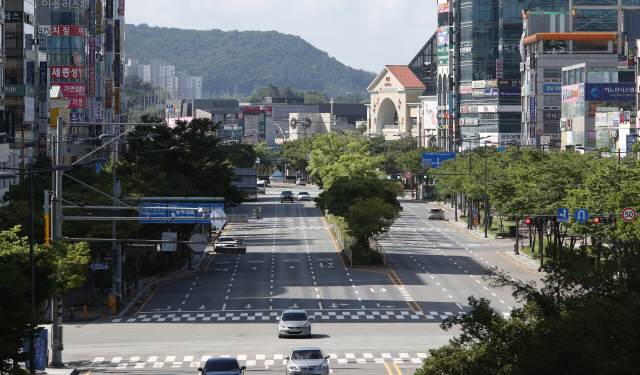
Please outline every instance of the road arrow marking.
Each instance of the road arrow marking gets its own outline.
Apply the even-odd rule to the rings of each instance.
[[[153,309],[151,310],[156,311],[169,310],[171,306],[169,306],[165,309]]]
[[[382,308],[393,308],[395,307],[390,305],[382,306],[378,303],[376,303],[377,307]]]
[[[226,268],[222,269],[215,269],[213,270],[217,270],[225,272],[229,270]]]
[[[248,304],[244,307],[248,309],[252,308],[253,307],[249,304]]]
[[[205,309],[205,305],[203,305],[198,309],[202,309],[200,310]]]
[[[292,269],[296,268],[293,266],[288,267],[291,269]]]
[[[254,270],[254,271],[259,269],[257,267],[253,267],[252,270]]]
[[[298,304],[296,303],[295,302],[293,306],[291,306],[289,307],[293,309],[297,309],[301,306],[296,305]]]

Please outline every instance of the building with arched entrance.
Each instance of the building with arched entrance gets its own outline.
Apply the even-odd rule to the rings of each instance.
[[[397,139],[401,137],[418,137],[418,145],[423,144],[421,140],[423,134],[421,116],[422,103],[420,98],[423,94],[426,87],[407,66],[386,65],[367,88],[370,95],[370,102],[367,116],[368,132],[383,135],[385,139]]]

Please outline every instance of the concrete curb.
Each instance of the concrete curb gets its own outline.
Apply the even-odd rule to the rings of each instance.
[[[198,254],[194,254],[193,257],[194,259],[197,255],[199,258],[194,266],[192,262],[193,270],[187,270],[187,266],[183,267],[182,271],[177,271],[172,275],[160,278],[156,277],[149,279],[144,279],[145,283],[143,286],[132,300],[117,316],[122,316],[126,315],[129,311],[144,294],[148,289],[159,284],[183,278],[188,277],[197,272],[202,262],[207,256],[209,254],[206,250],[203,252]]]
[[[37,372],[43,374],[56,375],[77,375],[78,371],[74,368],[51,368],[47,367],[44,372],[38,372],[40,371]]]

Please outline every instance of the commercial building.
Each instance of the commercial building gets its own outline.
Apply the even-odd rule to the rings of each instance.
[[[589,62],[562,68],[562,117],[561,121],[562,141],[562,146],[579,144],[587,148],[608,148],[615,149],[619,148],[618,139],[626,139],[627,134],[635,134],[635,119],[629,115],[636,112],[636,93],[635,72],[630,69],[619,69],[608,64],[600,64]]]

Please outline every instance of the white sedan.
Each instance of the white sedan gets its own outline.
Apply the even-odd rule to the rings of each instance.
[[[297,200],[300,201],[307,200],[305,201],[310,201],[311,199],[311,198],[308,192],[298,192],[297,196]]]

